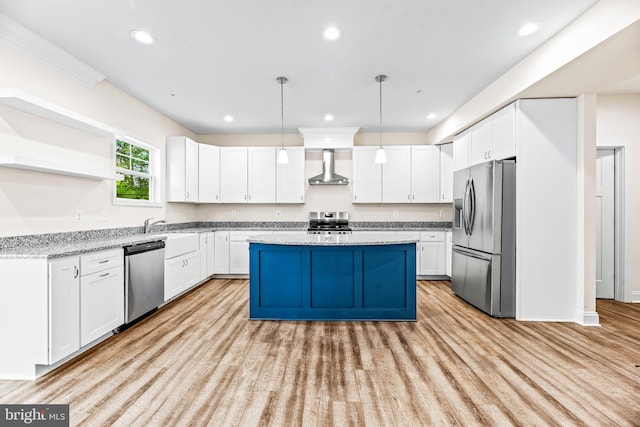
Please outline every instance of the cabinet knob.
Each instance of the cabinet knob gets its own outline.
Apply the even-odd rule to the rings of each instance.
[[[187,190],[186,194],[186,198],[189,198],[190,196],[190,194]]]

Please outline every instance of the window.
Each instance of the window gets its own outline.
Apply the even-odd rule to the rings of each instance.
[[[115,201],[120,203],[149,205],[159,203],[159,198],[158,186],[159,187],[157,170],[159,162],[157,149],[141,142],[128,138],[116,138],[115,168],[120,177],[116,182],[115,189]]]

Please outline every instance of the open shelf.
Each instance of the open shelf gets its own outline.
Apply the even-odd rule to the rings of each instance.
[[[6,167],[40,172],[71,176],[99,180],[116,180],[116,173],[97,173],[93,171],[84,170],[70,167],[56,163],[21,156],[11,155],[0,155],[0,167]]]
[[[101,123],[49,102],[12,88],[0,88],[0,103],[38,116],[88,133],[100,136],[113,136],[121,133],[119,129]]]

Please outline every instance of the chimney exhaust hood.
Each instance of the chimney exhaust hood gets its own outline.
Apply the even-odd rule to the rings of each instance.
[[[350,127],[348,128],[299,128],[300,133],[303,135],[305,150],[322,151],[322,173],[311,178],[308,181],[310,185],[345,185],[349,183],[349,179],[335,173],[335,159],[334,161],[335,150],[352,150],[355,135],[360,127]]]

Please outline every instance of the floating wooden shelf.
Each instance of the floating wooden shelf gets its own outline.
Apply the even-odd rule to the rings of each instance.
[[[43,118],[92,134],[100,136],[112,136],[122,133],[119,129],[104,124],[66,109],[57,105],[12,88],[0,88],[0,103]]]
[[[6,167],[40,172],[71,176],[99,180],[117,180],[116,173],[98,173],[55,163],[21,156],[11,155],[0,155],[0,167]]]

